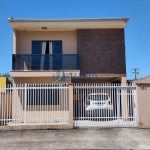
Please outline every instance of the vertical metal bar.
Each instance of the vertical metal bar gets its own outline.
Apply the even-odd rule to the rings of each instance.
[[[88,121],[89,119],[88,124],[89,127],[89,122],[92,122],[91,121],[92,110],[89,110],[88,117]],[[92,92],[92,88],[91,89],[89,83],[87,83],[87,88],[90,95]],[[92,84],[90,85],[92,86]],[[91,103],[91,102],[90,101],[90,103]]]
[[[1,104],[1,111],[2,119],[1,117],[2,125],[4,125],[4,115],[3,117],[4,107],[3,109],[4,104],[3,103],[5,99],[5,93],[3,93],[3,90],[5,90],[2,86],[1,84],[1,97],[2,95]]]
[[[81,109],[79,105],[80,99],[81,101],[81,96],[82,96],[79,90],[79,88],[78,88],[77,88],[78,94],[78,100],[76,105],[77,109],[77,117],[76,115],[77,119],[77,127],[79,125],[80,117],[80,109]],[[77,87],[78,87],[79,86],[79,82],[77,85]]]
[[[44,99],[43,97],[44,100],[43,111],[44,123],[47,123],[47,96],[46,98],[47,94],[47,87],[45,82],[44,84]]]
[[[78,88],[77,89],[78,83],[75,83],[75,90],[76,92],[75,93],[77,94],[77,98],[75,102],[75,110],[76,108],[75,117],[75,127],[77,127],[78,115],[79,106],[78,108],[79,95]]]
[[[31,104],[32,102],[31,97],[32,93],[33,92],[29,93],[29,89],[31,88],[31,92],[33,88],[33,84],[27,84],[27,92],[28,90],[27,95],[27,123],[30,123],[31,121],[31,112],[32,114],[31,109]]]
[[[19,84],[16,84],[16,88],[15,86],[16,89],[15,93],[16,99],[16,101],[14,101],[15,105],[14,104],[14,108],[17,108],[13,111],[15,111],[15,123],[18,123],[20,121],[19,118],[20,120],[19,116],[20,118],[19,114],[20,115],[18,111],[18,105],[19,97],[18,93],[20,86]]]
[[[28,104],[29,104],[30,100],[30,95],[28,91],[29,91],[30,86],[33,86],[29,84],[27,84],[27,90],[26,88],[27,92],[27,96],[26,107],[26,123],[29,123],[30,121],[30,108]]]
[[[77,116],[79,117],[77,117],[80,122],[81,119],[81,108],[80,104],[82,97],[82,90],[81,90],[78,88],[79,97],[77,105],[78,111]],[[78,83],[78,87],[79,85],[83,86],[83,85]]]
[[[24,123],[26,123],[26,111],[27,107],[26,109],[27,101],[27,84],[25,82],[24,89]]]
[[[97,109],[95,113],[93,109],[93,115],[94,119],[93,126],[96,126],[98,115],[98,111]],[[93,83],[94,88],[93,89],[93,93],[97,93],[96,84],[97,83]]]
[[[37,86],[38,88],[37,84],[33,85],[35,86],[34,93],[34,103],[35,117],[35,122],[37,122],[37,113],[39,113],[38,105],[38,101],[37,96],[38,98],[38,93]]]
[[[5,92],[5,98],[3,104],[3,110],[4,112],[3,113],[4,125],[6,125],[6,107],[7,95],[7,89],[6,87],[4,94]]]
[[[82,99],[81,99],[79,104],[80,106],[81,118],[82,122],[83,120],[82,107],[82,103],[84,98],[84,92],[85,88],[83,88],[82,93]],[[83,86],[85,86],[84,83]]]
[[[130,112],[129,116],[130,114],[130,121],[132,124],[133,127],[134,125],[135,124],[136,126],[135,122],[136,124],[136,119],[135,115],[136,117],[135,109],[136,105],[135,107],[135,100],[134,89],[131,89],[130,92],[130,98],[131,104],[129,104],[133,106],[131,107],[129,112]]]
[[[87,97],[88,93],[87,95],[88,91],[88,83],[83,83],[85,84],[84,87],[85,92],[84,101],[84,108],[85,112],[84,121],[86,120],[90,120],[88,118],[88,114],[86,109]],[[84,125],[88,126],[88,122]]]
[[[15,84],[15,93],[14,91],[15,99],[13,95],[13,102],[14,100],[13,105],[13,111],[15,115],[14,114],[15,118],[15,123],[24,123],[24,118],[25,104],[24,105],[25,101],[25,88],[24,84],[20,84],[22,83],[18,84]],[[18,92],[20,88],[21,93],[20,100],[20,104],[21,102],[23,106],[22,109],[21,108],[19,112],[19,97]]]
[[[85,120],[85,107],[86,95],[85,93],[87,89],[85,88],[84,87],[83,94],[82,107],[82,115],[84,122]]]
[[[8,122],[8,101],[9,89],[9,85],[6,85],[6,90],[7,88],[6,92],[6,96],[5,107],[6,107],[5,110],[6,108],[5,115],[5,126]]]
[[[32,85],[33,88],[31,93],[32,93],[31,97],[32,105],[30,104],[29,106],[31,107],[32,117],[32,121],[31,119],[32,123],[35,123],[35,113],[34,109],[35,103],[34,98],[34,94],[35,86],[33,82]],[[30,89],[29,92],[30,94]]]
[[[0,84],[0,105],[1,103],[0,108],[0,114],[2,115],[2,89]],[[2,117],[0,119],[1,125],[3,121],[2,122]]]
[[[92,122],[91,126],[97,126],[98,121],[99,119],[98,120],[99,116],[99,109],[98,107],[95,111],[93,108],[92,115],[92,119],[93,117],[91,124]],[[97,84],[98,83],[93,83],[92,85],[92,89],[93,89],[92,93],[98,93]],[[96,97],[93,99],[97,100]]]
[[[46,90],[45,88],[46,92],[46,96],[45,94],[46,100],[46,109],[45,107],[46,111],[46,123],[50,122],[49,121],[49,116],[48,118],[49,114],[49,113],[48,109],[49,111],[48,106],[49,106],[48,103],[48,84],[46,84]]]
[[[7,88],[7,95],[6,108],[7,112],[6,113],[6,124],[8,124],[9,120],[9,110],[10,100],[9,102],[10,98],[10,88],[8,83]]]
[[[78,95],[78,97],[76,105],[77,112],[76,117],[77,121],[76,122],[77,128],[78,126],[78,121],[80,121],[79,116],[80,118],[79,114],[80,116],[80,111],[79,102],[81,98],[81,92],[80,94],[79,90],[78,86],[79,88],[79,83],[75,84],[77,85],[77,88],[76,88]]]
[[[33,93],[33,82],[32,84],[28,84],[27,89],[28,93],[27,94],[28,98],[27,99],[27,123],[31,123],[33,118],[33,113],[32,112],[34,111],[31,110],[33,105],[33,101],[32,97]],[[31,91],[31,92],[28,91],[32,90]]]
[[[85,107],[84,105],[85,109],[85,115],[87,121],[88,119],[88,114],[86,109],[87,107],[87,99],[88,93],[88,89],[86,87],[86,92],[85,96],[86,94],[85,99]]]
[[[14,111],[15,105],[14,99],[16,102],[16,83],[13,87],[12,92],[13,92],[12,103],[12,111],[13,123],[17,122],[16,121],[15,114],[15,109]],[[23,103],[23,105],[24,105],[24,104]]]
[[[120,93],[118,87],[116,87],[117,93],[117,114],[118,124],[119,126],[120,114]]]
[[[57,120],[57,124],[58,122],[59,121],[61,121],[60,118],[61,120],[60,115],[60,107],[61,103],[59,97],[60,88],[60,84],[59,82],[57,89],[57,100],[59,101],[58,110],[58,120],[57,118],[58,121]]]
[[[7,94],[6,96],[7,92],[6,94],[6,88],[3,88],[4,92],[2,93],[4,93],[4,97],[2,105],[3,111],[2,113],[3,115],[2,114],[3,118],[2,116],[3,121],[3,125],[5,125],[6,119],[5,118],[6,108],[5,101],[6,103]]]
[[[74,110],[73,114],[74,126],[77,126],[75,125],[76,121],[75,123],[76,119],[75,121],[75,115],[76,109],[75,111],[76,107],[75,108],[76,101],[76,97],[75,84],[73,84],[73,112]]]
[[[58,85],[59,84],[54,84],[53,93],[53,98],[55,101],[54,102],[54,106],[57,100],[57,94],[56,89]],[[58,114],[59,108],[58,104],[55,106],[57,106],[56,110],[55,121],[56,123],[58,119]]]
[[[41,86],[42,86],[40,82],[38,89],[39,87],[39,100],[40,112],[40,117],[38,118],[38,122],[41,123],[42,117],[42,113],[41,115],[42,110],[41,105],[42,107],[42,100],[41,99],[42,93],[41,89],[42,90]]]
[[[12,91],[11,87],[12,88],[10,83],[9,88],[9,94],[10,92],[9,99],[9,105],[8,110],[9,108],[9,115],[8,113],[9,118],[8,116],[9,120],[10,123],[11,120],[12,115],[11,117],[12,114],[12,93],[11,89]]]
[[[2,94],[1,83],[0,85],[0,105],[1,103],[0,108],[0,116],[2,112],[2,101],[1,100],[2,100],[1,96],[2,98]],[[0,118],[0,121],[2,125],[2,118]]]
[[[41,120],[43,124],[44,122],[44,115],[45,109],[44,111],[45,101],[45,85],[46,84],[42,83],[41,88]]]
[[[63,123],[66,123],[67,119],[66,112],[67,114],[66,105],[66,94],[65,96],[66,92],[66,88],[65,90],[66,85],[61,85],[61,90],[62,104],[63,118]]]
[[[69,112],[68,108],[67,110],[67,106],[69,103],[68,93],[69,95],[68,91],[69,91],[68,85],[65,85],[66,89],[64,89],[64,104],[65,118],[65,123],[69,122],[68,121],[69,115],[67,115],[67,112]],[[74,103],[74,98],[73,101]],[[69,107],[69,106],[68,105],[68,107]]]
[[[53,89],[52,90],[53,90],[53,96],[52,99],[53,99],[53,106],[55,106],[56,98],[57,98],[57,96],[55,96],[57,93],[56,93],[54,88],[57,86],[57,84],[53,84]],[[55,112],[54,112],[54,122],[57,120],[57,115],[58,115],[58,104],[56,105],[56,108],[54,107]],[[56,113],[55,113],[56,112]]]
[[[110,84],[107,85],[110,86],[109,95],[111,108],[110,111],[110,120],[113,120],[114,119],[113,116],[114,118],[113,113],[113,108],[112,95],[112,88]]]
[[[51,96],[52,106],[52,122],[54,122],[56,113],[54,113],[54,98],[53,94],[54,96],[53,91],[54,84],[53,84],[49,86],[52,88],[50,88],[51,92]],[[56,110],[57,106],[56,105],[55,112],[58,111]]]
[[[58,116],[57,123],[62,120],[59,119],[61,119],[60,116],[60,108],[61,102],[59,98],[60,87],[60,83],[58,83],[56,90],[57,90],[56,94],[57,92],[57,101],[59,101],[58,110]]]
[[[134,117],[133,106],[134,108],[133,103],[134,103],[133,98],[133,91],[132,86],[128,84],[127,87],[127,92],[128,96],[127,94],[129,104],[128,107],[128,123],[129,121],[132,127],[133,124]]]
[[[58,84],[58,87],[57,98],[59,102],[59,115],[59,119],[58,117],[59,122],[62,121],[63,117],[62,119],[62,115],[60,115],[61,114],[61,110],[62,100],[60,96],[61,92],[61,84]]]
[[[133,96],[134,94],[133,98],[133,102],[134,102],[133,106],[134,112],[133,110],[134,113],[134,117],[135,125],[136,127],[139,123],[139,120],[138,115],[139,117],[138,112],[138,107],[137,94],[137,85],[133,91],[134,91],[133,94],[134,92]]]
[[[76,96],[75,92],[74,85],[72,85],[73,87],[73,119],[74,123],[73,121],[73,126],[75,126],[75,118],[74,120],[75,116],[75,94]]]
[[[114,88],[114,84],[111,86],[113,86],[112,91],[112,98],[113,106],[113,110],[114,114],[113,112],[114,116],[114,119],[117,120],[118,119],[117,116],[117,97],[118,99],[117,95],[117,91],[115,87]]]
[[[99,125],[100,122],[101,112],[101,108],[99,108],[98,111],[98,116],[97,121]],[[100,93],[100,84],[98,83],[96,83],[97,92],[95,93]]]

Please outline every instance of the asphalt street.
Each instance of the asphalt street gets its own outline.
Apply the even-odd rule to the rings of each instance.
[[[98,128],[94,129],[81,129],[59,130],[34,130],[12,131],[0,131],[0,150],[40,150],[67,149],[72,150],[81,149],[150,149],[150,129],[127,128],[126,128]]]

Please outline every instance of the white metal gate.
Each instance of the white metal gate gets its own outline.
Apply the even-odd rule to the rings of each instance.
[[[119,84],[110,84],[90,83],[86,84],[81,83],[77,84],[74,84],[74,113],[75,127],[90,127],[88,126],[95,127],[136,127],[137,125],[136,94],[136,87],[131,85],[129,85],[122,86]]]
[[[50,124],[55,125],[68,124],[69,122],[69,86],[65,84],[47,84],[43,83],[45,84],[17,84],[13,86],[12,85],[8,85],[6,89],[6,87],[0,87],[0,126],[8,125],[21,124],[25,124],[23,125],[30,124],[36,125],[41,124]]]

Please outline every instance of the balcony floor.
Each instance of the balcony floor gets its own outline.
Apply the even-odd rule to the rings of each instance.
[[[79,76],[80,72],[80,70],[56,70],[58,71],[50,70],[47,71],[43,70],[36,70],[38,71],[34,70],[33,71],[31,70],[32,71],[26,70],[28,71],[24,70],[22,71],[20,70],[18,71],[11,71],[10,73],[11,77],[49,77],[58,76],[62,76],[64,72],[66,74],[64,75],[72,76],[70,75],[75,76],[79,75],[77,76]]]

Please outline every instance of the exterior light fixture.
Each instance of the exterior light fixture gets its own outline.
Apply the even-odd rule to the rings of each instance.
[[[43,30],[47,30],[47,27],[46,26],[42,26],[41,29]]]

